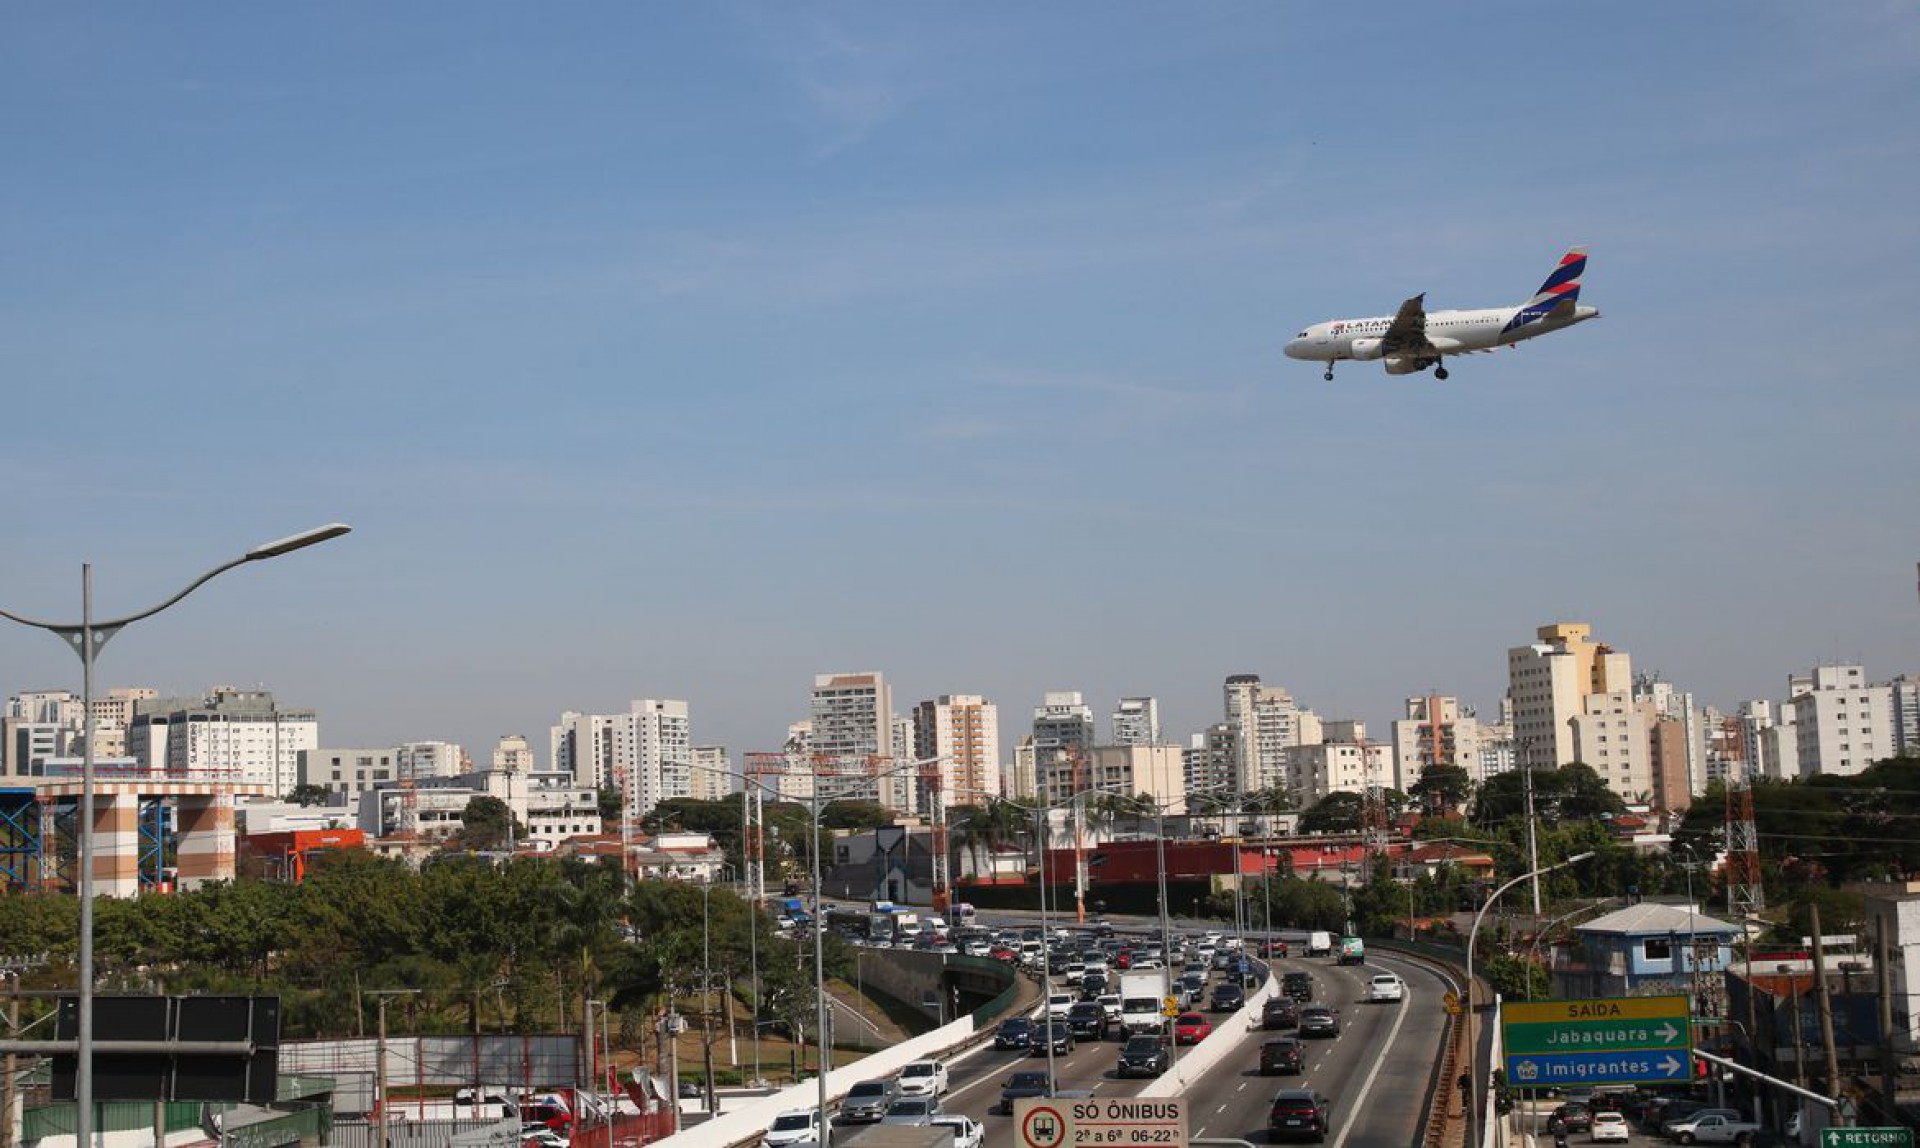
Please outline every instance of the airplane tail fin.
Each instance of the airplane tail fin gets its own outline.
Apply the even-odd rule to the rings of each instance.
[[[1587,251],[1585,247],[1574,247],[1567,252],[1533,297],[1522,305],[1505,328],[1510,331],[1556,312],[1563,314],[1570,313],[1579,296],[1581,281],[1587,262]]]

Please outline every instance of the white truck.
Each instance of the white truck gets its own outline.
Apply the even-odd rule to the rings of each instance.
[[[1331,933],[1326,931],[1312,931],[1309,935],[1306,947],[1306,955],[1310,957],[1329,955],[1333,948],[1333,938]]]
[[[1682,1145],[1703,1144],[1725,1144],[1746,1145],[1751,1143],[1760,1130],[1759,1125],[1719,1111],[1710,1111],[1685,1118],[1666,1126],[1664,1130],[1667,1136]]]
[[[1164,1030],[1166,1019],[1163,1014],[1163,990],[1165,986],[1160,972],[1122,973],[1120,981],[1121,1026],[1128,1035],[1157,1034]]]

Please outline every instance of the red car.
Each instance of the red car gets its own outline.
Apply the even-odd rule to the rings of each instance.
[[[996,946],[989,952],[992,958],[1008,963],[1018,963],[1020,954],[1017,950],[1004,946]]]
[[[1129,948],[1121,948],[1114,955],[1114,964],[1117,969],[1124,971],[1132,968],[1132,954]]]
[[[1174,1037],[1177,1044],[1196,1044],[1211,1034],[1213,1027],[1204,1014],[1196,1012],[1187,1012],[1179,1015],[1174,1024]]]

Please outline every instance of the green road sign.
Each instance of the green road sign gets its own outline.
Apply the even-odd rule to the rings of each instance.
[[[1526,1086],[1555,1085],[1593,1085],[1650,1081],[1673,1082],[1687,1079],[1692,1041],[1689,998],[1669,996],[1505,1003],[1501,1005],[1502,1041],[1509,1081]]]
[[[1820,1148],[1913,1148],[1914,1142],[1913,1130],[1905,1127],[1850,1127],[1846,1128],[1828,1127],[1820,1130]]]
[[[1688,1048],[1690,1027],[1686,1017],[1620,1021],[1564,1021],[1548,1023],[1505,1023],[1503,1046],[1508,1054],[1655,1049],[1684,1050]]]

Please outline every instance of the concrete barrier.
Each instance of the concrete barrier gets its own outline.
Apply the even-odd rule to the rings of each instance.
[[[1249,998],[1243,1008],[1222,1020],[1211,1036],[1183,1052],[1171,1070],[1148,1084],[1138,1094],[1143,1097],[1163,1097],[1179,1095],[1189,1082],[1210,1071],[1244,1044],[1245,1031],[1260,1028],[1263,1005],[1278,989],[1270,971],[1269,976]]]
[[[780,1112],[795,1109],[812,1109],[818,1106],[819,1093],[817,1081],[810,1080],[785,1089],[654,1143],[672,1148],[724,1148],[756,1139]],[[827,1092],[830,1105],[838,1102],[854,1084],[862,1080],[888,1076],[914,1060],[944,1055],[977,1038],[986,1039],[988,1035],[975,1032],[971,1015],[886,1050],[862,1057],[827,1074]]]

